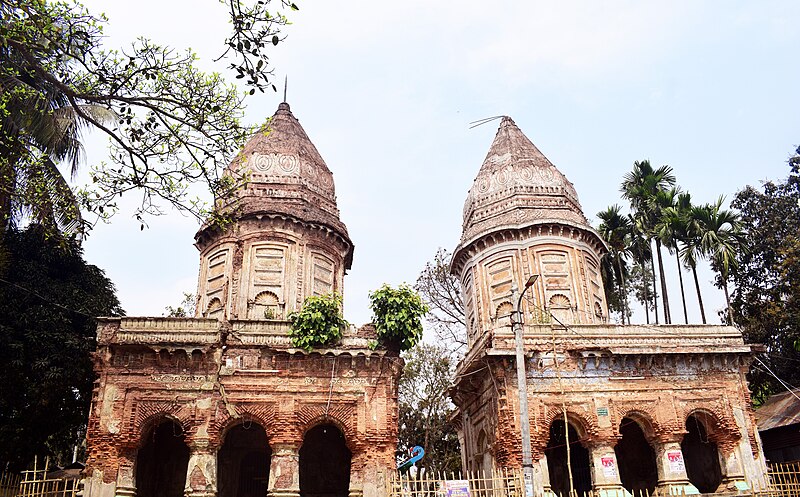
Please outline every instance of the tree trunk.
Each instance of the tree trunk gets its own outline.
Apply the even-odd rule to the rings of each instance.
[[[682,267],[680,259],[679,254],[677,243],[675,243],[675,250],[676,260],[679,277],[680,287],[683,307],[683,311],[686,325],[688,322],[688,316],[686,304],[686,299],[685,295],[684,284],[682,276]]]
[[[668,295],[666,286],[663,261],[660,241],[656,237],[656,244],[659,266],[660,283],[662,292],[662,300],[664,311],[664,318],[665,324],[671,324],[671,316],[670,312]]]
[[[617,255],[617,264],[620,275],[621,282],[623,291],[623,315],[622,324],[624,325],[627,316],[628,324],[630,324],[630,318],[628,304],[628,295],[625,278],[621,261],[621,259],[618,252]]]
[[[696,269],[696,265],[692,263],[691,267],[694,279],[698,300],[702,321],[703,324],[707,324],[704,309],[700,288],[697,275]]]
[[[649,303],[648,285],[646,282],[646,265],[643,260],[641,263],[641,267],[642,275],[644,283],[645,305],[644,305],[646,316],[646,324],[650,324],[649,310],[649,306],[650,302]]]
[[[643,254],[640,245],[639,248],[639,259],[641,266],[641,273],[644,284],[645,304],[646,322],[648,324],[650,324],[649,311],[649,303],[648,286],[646,282],[646,265],[644,261]]]
[[[730,300],[727,282],[727,278],[723,278],[723,287],[726,300],[728,320],[728,325],[733,326],[734,323],[732,309],[730,304]]]
[[[656,285],[657,283],[657,279],[655,271],[655,254],[651,252],[651,272],[653,279],[653,299],[655,319],[655,324],[659,324],[658,303],[658,294]]]

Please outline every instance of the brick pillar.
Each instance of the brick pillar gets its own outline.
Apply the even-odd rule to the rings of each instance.
[[[546,456],[542,454],[541,456],[534,455],[533,459],[534,481],[534,495],[538,495],[553,496],[550,484],[549,470]]]
[[[750,485],[747,483],[742,462],[742,452],[740,442],[718,437],[708,437],[717,444],[718,454],[722,476],[720,488],[716,489],[719,491],[723,489],[730,492],[740,492],[750,490]]]
[[[364,455],[362,454],[358,456],[354,456],[351,460],[351,470],[349,482],[349,490],[348,497],[364,497],[364,487],[365,473],[370,473],[371,478],[374,482],[374,473],[373,468],[363,468],[364,464],[362,461]]]
[[[114,497],[135,497],[136,493],[135,466],[137,450],[129,448],[121,448],[117,459],[118,467],[116,486]]]
[[[631,494],[624,489],[621,483],[619,471],[619,467],[614,449],[616,443],[615,439],[604,438],[590,443],[588,447],[591,461],[593,488],[600,497],[629,497]]]
[[[658,474],[657,492],[664,494],[683,493],[687,495],[694,494],[699,494],[697,488],[689,482],[685,467],[683,455],[680,444],[675,438],[665,440],[660,440],[654,441],[654,448],[656,455]]]
[[[190,455],[188,465],[184,495],[188,497],[216,497],[217,493],[217,467],[216,450],[212,447],[207,439],[194,439],[189,441]]]
[[[275,445],[272,449],[272,456],[270,466],[269,484],[268,497],[299,497],[299,445],[295,444],[284,444],[282,445]]]

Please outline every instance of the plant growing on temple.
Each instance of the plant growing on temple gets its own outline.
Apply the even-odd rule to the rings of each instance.
[[[419,342],[423,334],[422,318],[429,312],[429,308],[412,288],[404,284],[395,289],[385,284],[381,288],[369,294],[370,308],[373,313],[373,322],[376,328],[378,338],[383,344],[401,351],[408,350]]]
[[[105,219],[117,209],[117,198],[134,189],[142,199],[134,214],[142,223],[145,214],[161,214],[161,204],[171,205],[202,219],[209,213],[204,203],[190,196],[190,184],[203,182],[217,198],[227,195],[237,185],[218,174],[252,130],[240,122],[244,108],[244,94],[217,74],[199,71],[195,53],[175,49],[141,38],[122,51],[103,47],[104,17],[93,15],[77,2],[50,2],[46,0],[9,0],[0,2],[0,52],[3,62],[0,66],[0,232],[22,218],[32,219],[51,231],[81,232],[88,226],[81,217],[81,209]],[[267,49],[281,41],[279,30],[288,21],[281,13],[266,10],[270,1],[258,1],[250,5],[239,0],[226,0],[233,28],[221,56],[251,93],[273,87]],[[76,192],[71,188],[56,166],[63,161],[74,175],[82,159],[82,131],[96,130],[110,139],[112,164],[95,164],[91,172],[92,184]],[[280,0],[285,9],[296,9],[296,5]]]
[[[300,312],[292,312],[287,316],[291,324],[289,335],[294,346],[310,351],[314,348],[332,345],[341,339],[343,330],[348,324],[342,315],[342,296],[336,293],[324,295],[306,297]]]
[[[80,445],[85,435],[94,377],[91,356],[96,347],[96,316],[110,316],[123,314],[112,283],[99,268],[85,263],[76,241],[49,234],[40,225],[32,225],[25,230],[9,229],[0,248],[0,364],[4,365],[0,372],[0,468],[26,469],[36,455],[53,457],[58,461],[70,463],[74,446]]]

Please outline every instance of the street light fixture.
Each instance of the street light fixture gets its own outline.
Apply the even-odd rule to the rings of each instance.
[[[537,281],[539,274],[534,274],[529,277],[517,298],[518,289],[515,282],[512,282],[511,293],[515,305],[512,317],[512,331],[515,336],[517,374],[520,412],[520,425],[522,440],[522,463],[527,497],[533,497],[533,472],[530,436],[530,426],[528,406],[526,372],[523,342],[523,332],[521,306],[521,302],[526,290],[532,286]]]

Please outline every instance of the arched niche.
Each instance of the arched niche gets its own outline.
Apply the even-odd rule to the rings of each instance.
[[[220,299],[215,297],[210,300],[206,309],[205,316],[206,318],[215,319],[221,319],[223,315],[223,305]]]
[[[572,304],[569,298],[565,295],[559,293],[551,296],[548,301],[548,307],[551,314],[557,319],[563,323],[570,323],[574,322],[572,308]]]
[[[495,311],[495,321],[497,327],[511,327],[512,319],[513,307],[511,303],[506,301],[498,305]]]
[[[226,431],[222,445],[218,453],[217,461],[218,469],[218,497],[236,497],[240,496],[261,497],[267,497],[268,483],[271,457],[272,453],[265,430],[258,424],[251,421],[245,421],[230,428]]]
[[[278,297],[275,293],[268,291],[264,291],[257,294],[251,303],[248,312],[248,319],[260,320],[269,319],[283,319],[283,307],[280,303]]]
[[[580,494],[590,492],[592,488],[591,467],[589,452],[581,443],[579,431],[571,420],[568,425],[568,436],[565,430],[565,425],[563,419],[556,419],[551,424],[548,444],[545,450],[547,461],[551,490],[558,495],[568,495],[570,491],[570,473],[567,467],[571,466],[572,488]],[[567,461],[567,446],[568,442],[570,450],[570,465]]]
[[[299,465],[300,493],[301,497],[348,497],[349,493],[351,461],[352,455],[346,444],[345,436],[338,427],[329,423],[325,423],[314,426],[306,432],[299,454]]]
[[[658,472],[655,452],[652,446],[648,441],[642,424],[634,417],[624,417],[620,423],[619,430],[621,437],[614,448],[618,464],[621,483],[623,487],[634,495],[649,495],[653,493],[658,482]]]
[[[172,419],[163,418],[145,431],[141,446],[137,453],[135,477],[136,479],[137,497],[183,497],[189,459],[189,449],[184,440],[184,433],[181,425]]]
[[[722,481],[722,477],[717,444],[709,437],[710,415],[701,411],[696,411],[688,416],[685,424],[687,432],[682,440],[681,445],[686,471],[689,481],[702,493],[711,493],[716,491]]]

